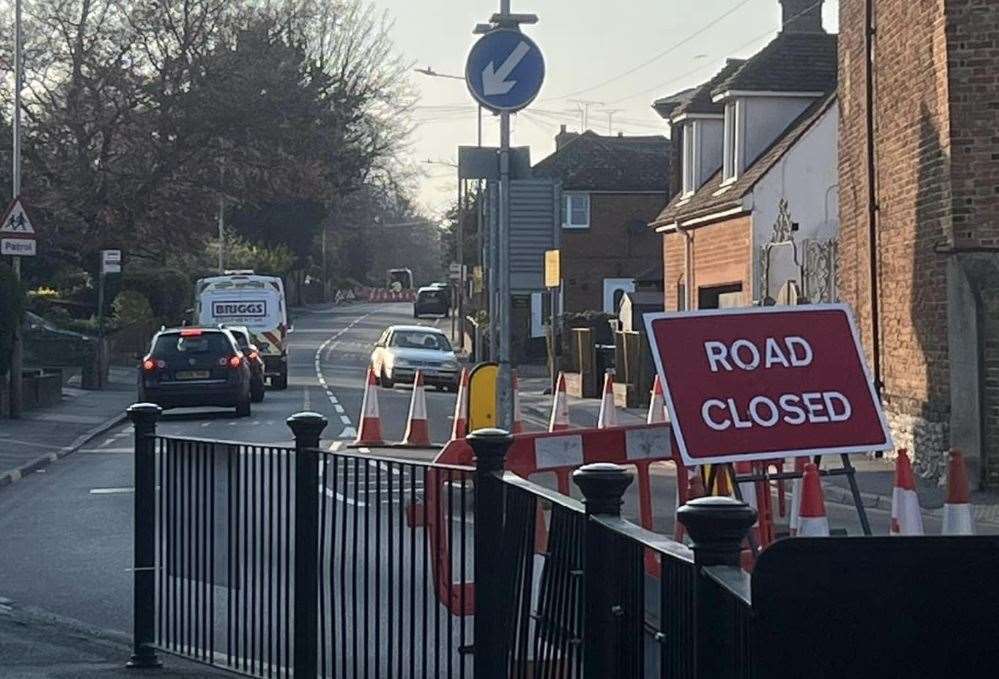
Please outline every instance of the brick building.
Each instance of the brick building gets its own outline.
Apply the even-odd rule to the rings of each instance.
[[[668,201],[670,141],[662,136],[601,136],[589,130],[581,134],[566,132],[564,125],[556,140],[556,151],[533,166],[534,176],[559,179],[562,183],[563,205],[561,240],[561,261],[563,281],[563,307],[566,312],[596,311],[615,312],[623,295],[635,289],[636,277],[660,265],[660,250],[657,237],[645,227]]]
[[[784,19],[779,33],[767,46],[747,60],[729,60],[713,78],[695,88],[658,100],[653,107],[669,122],[674,146],[674,197],[651,224],[662,236],[666,309],[711,308],[769,303],[779,298],[781,290],[792,289],[816,302],[831,296],[830,277],[810,275],[806,256],[827,256],[838,229],[836,209],[838,110],[836,106],[837,38],[822,29],[821,3],[810,0],[782,0]]]
[[[897,444],[914,452],[918,470],[925,475],[940,475],[944,462],[943,452],[952,445],[964,448],[982,485],[999,486],[999,299],[999,27],[999,5],[993,0],[870,0],[873,7],[873,105],[868,107],[866,61],[867,0],[840,0],[840,199],[839,288],[841,297],[855,308],[869,356],[878,358],[884,400]],[[869,110],[873,115],[873,153],[869,155],[867,127]],[[873,166],[874,184],[867,176]],[[872,296],[872,277],[878,283]]]

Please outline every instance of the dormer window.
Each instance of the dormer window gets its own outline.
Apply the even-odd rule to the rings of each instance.
[[[742,159],[743,133],[742,129],[743,107],[740,101],[736,99],[726,103],[724,113],[723,177],[723,183],[735,181],[738,177],[741,169]]]

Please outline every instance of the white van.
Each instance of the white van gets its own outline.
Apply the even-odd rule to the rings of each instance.
[[[287,385],[288,358],[287,353],[287,337],[289,326],[283,283],[279,277],[257,275],[250,271],[226,271],[225,275],[198,279],[195,289],[195,315],[200,325],[209,327],[221,324],[245,326],[265,363],[265,374],[274,389],[285,389]]]

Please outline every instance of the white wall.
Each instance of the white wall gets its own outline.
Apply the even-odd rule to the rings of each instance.
[[[814,100],[802,97],[740,97],[743,129],[740,130],[743,146],[742,161],[739,174],[753,163],[759,155],[771,145],[774,141]]]
[[[698,121],[700,129],[700,160],[698,167],[697,188],[701,186],[721,168],[723,157],[724,135],[724,120],[702,119]]]
[[[771,239],[778,212],[778,203],[781,198],[787,198],[792,221],[798,223],[800,229],[793,235],[801,253],[801,244],[808,239],[827,240],[838,236],[838,148],[837,143],[838,121],[838,108],[835,101],[823,115],[768,173],[758,181],[752,193],[753,242],[752,246],[754,275],[752,285],[753,299],[759,299],[761,269],[760,248]]]

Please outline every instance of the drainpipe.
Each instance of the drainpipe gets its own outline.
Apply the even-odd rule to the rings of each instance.
[[[678,221],[677,223],[677,232],[681,234],[684,238],[684,276],[685,310],[689,311],[693,309],[693,293],[692,276],[693,272],[692,249],[692,237],[688,230],[684,229]]]
[[[875,98],[874,73],[875,47],[874,42],[876,30],[875,23],[875,0],[866,0],[865,52],[866,126],[868,205],[868,231],[872,341],[872,356],[874,384],[879,396],[884,390],[881,361],[881,335],[879,305],[879,278],[877,225],[878,217],[877,186],[877,162],[875,144]]]

